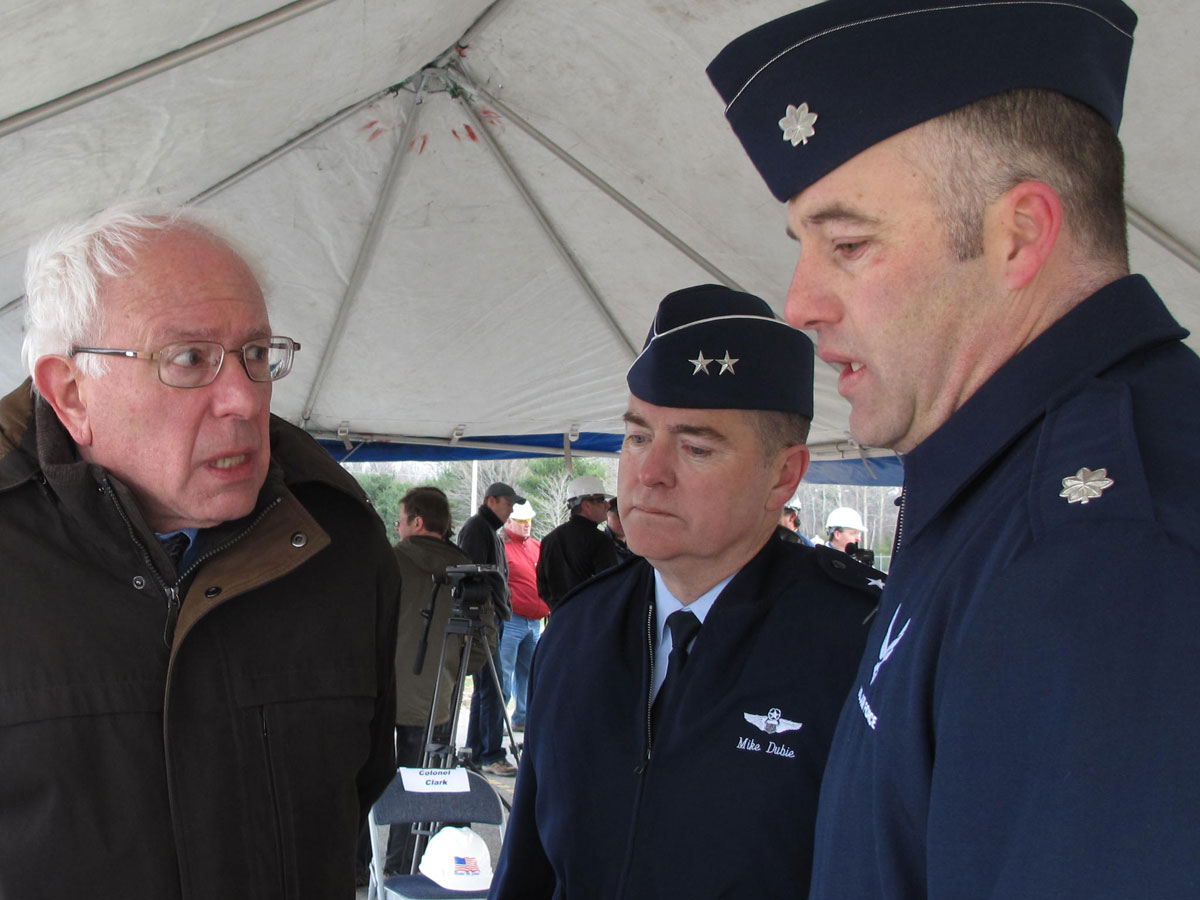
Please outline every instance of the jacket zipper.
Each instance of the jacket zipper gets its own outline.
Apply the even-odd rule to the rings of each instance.
[[[179,576],[180,584],[195,571],[199,568],[202,563],[223,552],[241,541],[254,530],[271,511],[282,502],[282,497],[276,497],[240,532],[229,540],[219,546],[212,548],[196,558]]]
[[[230,540],[208,551],[194,561],[178,578],[174,586],[169,585],[161,578],[148,551],[116,495],[108,478],[104,476],[101,480],[102,490],[109,499],[124,523],[131,541],[140,552],[145,566],[163,591],[167,601],[167,614],[164,629],[164,642],[168,648],[172,647],[174,631],[181,605],[179,585],[197,569],[201,563],[241,541],[260,524],[264,517],[283,500],[277,497],[263,509],[248,526]],[[285,883],[282,850],[282,830],[273,770],[269,750],[269,741],[265,709],[260,710],[270,783],[269,787],[278,836],[277,851],[282,897]],[[168,757],[167,762],[167,782],[168,802],[173,811],[175,805],[174,782]],[[169,757],[167,697],[164,693],[163,722],[164,753]],[[172,656],[166,680],[169,690]],[[177,847],[184,846],[176,834]]]
[[[653,733],[652,712],[655,653],[654,627],[655,617],[654,604],[649,604],[646,622],[646,636],[649,655],[649,665],[646,692],[646,738],[643,758],[634,771],[638,778],[629,833],[621,871],[617,884],[617,900],[626,896],[626,890],[635,842],[637,825],[647,769],[652,755]]]
[[[132,523],[115,494],[110,482],[106,476],[102,480],[103,490],[124,523],[131,540],[141,553],[143,561],[163,591],[167,604],[164,628],[164,642],[169,649],[172,645],[174,632],[181,606],[180,585],[204,562],[241,541],[260,524],[267,514],[283,501],[277,496],[240,532],[228,541],[207,551],[192,562],[177,578],[175,585],[169,585],[162,579],[153,563],[148,550],[139,537]]]
[[[275,831],[278,838],[276,842],[276,852],[279,881],[279,897],[286,897],[286,874],[283,856],[283,819],[279,804],[278,790],[273,763],[271,740],[266,709],[265,705],[259,709],[265,765],[267,772],[267,786],[275,819]]]
[[[646,635],[649,654],[649,676],[647,680],[646,693],[645,732],[646,738],[643,758],[635,770],[635,774],[642,775],[646,770],[652,755],[653,733],[652,714],[653,692],[653,677],[655,662],[654,619],[654,604],[648,606],[646,625]]]
[[[141,554],[146,567],[160,587],[166,599],[166,620],[164,626],[164,642],[167,647],[171,648],[174,626],[178,617],[180,602],[178,586],[182,579],[177,580],[174,586],[169,585],[163,580],[154,564],[147,548],[138,535],[132,523],[117,497],[106,475],[102,480],[102,490],[112,503],[126,527],[129,537]]]

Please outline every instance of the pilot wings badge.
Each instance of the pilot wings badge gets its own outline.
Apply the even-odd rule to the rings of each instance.
[[[782,718],[781,709],[772,707],[765,716],[748,713],[744,713],[745,720],[767,734],[772,734],[796,730],[802,728],[802,723]]]

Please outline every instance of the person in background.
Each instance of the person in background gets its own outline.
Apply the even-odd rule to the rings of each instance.
[[[782,510],[777,528],[775,533],[778,538],[786,542],[799,543],[809,546],[814,545],[805,537],[799,533],[799,517],[800,507],[796,505],[787,505]]]
[[[846,507],[839,507],[830,512],[826,521],[826,545],[842,552],[847,552],[847,547],[851,545],[859,545],[865,534],[865,527],[860,514],[852,508]]]
[[[622,562],[633,556],[633,552],[629,550],[621,521],[617,497],[614,497],[609,501],[604,531],[613,542],[618,562]]]
[[[502,670],[498,647],[503,637],[504,624],[511,618],[512,611],[508,581],[508,564],[499,530],[508,519],[515,505],[527,502],[509,484],[497,482],[488,486],[478,511],[465,522],[458,536],[458,545],[475,564],[496,566],[498,571],[489,576],[491,614],[497,637],[497,641],[488,641],[493,648],[492,659],[498,677]],[[487,664],[472,674],[473,689],[470,710],[467,740],[472,759],[486,773],[508,777],[516,775],[516,767],[508,761],[503,744],[505,733],[503,697],[496,687]]]
[[[500,647],[501,675],[505,704],[515,695],[515,707],[512,717],[513,729],[524,731],[529,669],[541,630],[542,619],[549,615],[549,609],[537,594],[536,567],[540,551],[540,541],[531,537],[532,521],[536,514],[531,504],[527,501],[515,506],[503,530],[504,549],[509,566],[509,583],[513,616],[505,625]]]
[[[1200,681],[1195,668],[1200,547],[1194,516],[1200,496],[1194,437],[1200,433],[1200,359],[1182,343],[1186,334],[1145,279],[1129,273],[1119,122],[1137,16],[1120,0],[1011,3],[986,0],[832,0],[792,13],[737,38],[708,67],[731,125],[785,212],[800,255],[784,312],[790,323],[818,335],[818,356],[839,370],[838,391],[850,404],[850,431],[859,443],[904,454],[904,490],[887,589],[838,728],[822,788],[811,898],[1193,897],[1200,882],[1196,823],[1200,821]]]
[[[444,492],[430,485],[410,489],[401,500],[397,529],[402,540],[394,546],[402,578],[401,610],[395,659],[396,677],[396,753],[398,766],[419,767],[424,763],[426,748],[425,738],[432,711],[434,726],[444,726],[452,719],[452,697],[461,662],[464,638],[457,635],[450,636],[440,676],[436,710],[431,709],[439,676],[437,664],[454,604],[449,584],[443,577],[448,567],[472,564],[470,558],[446,538],[452,527],[450,504]],[[388,872],[408,873],[411,867],[414,838],[407,826],[390,829],[385,867]],[[467,670],[476,671],[485,664],[486,648],[480,645],[473,651],[475,664]],[[421,671],[414,674],[421,639],[427,635],[427,643]],[[434,595],[434,577],[442,579]],[[429,610],[432,597],[433,605],[427,623],[424,613]]]
[[[66,897],[83,891],[93,896],[353,898],[355,842],[369,807],[393,777],[394,673],[399,572],[382,524],[357,483],[308,434],[269,413],[273,385],[290,372],[299,343],[273,332],[262,290],[244,257],[193,211],[127,205],[57,228],[30,247],[26,268],[26,331],[22,353],[31,378],[0,400],[0,701],[0,897]]]
[[[567,487],[567,502],[570,512],[568,520],[551,531],[543,539],[537,574],[539,594],[552,611],[570,591],[597,573],[618,564],[615,545],[597,526],[606,521],[609,502],[614,496],[606,493],[602,482],[598,477],[585,475],[574,478]]]

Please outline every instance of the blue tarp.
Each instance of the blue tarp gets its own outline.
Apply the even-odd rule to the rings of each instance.
[[[515,444],[530,447],[547,447],[547,455],[561,455],[563,444],[562,434],[539,434],[535,435],[499,435],[470,438],[472,444],[493,443],[499,445],[496,450],[446,445],[428,445],[393,442],[373,442],[354,445],[355,449],[349,452],[339,440],[324,440],[320,442],[338,462],[348,459],[355,462],[412,460],[433,461],[524,458],[535,455],[524,450],[500,449]],[[804,479],[805,483],[824,484],[880,485],[902,485],[903,469],[898,458],[893,456],[813,462]],[[586,456],[587,451],[619,452],[623,436],[603,433],[583,433],[571,445],[572,451]]]

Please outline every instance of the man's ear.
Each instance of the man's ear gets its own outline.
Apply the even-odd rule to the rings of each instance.
[[[785,505],[792,499],[801,480],[809,467],[811,460],[810,452],[806,445],[800,444],[783,449],[777,454],[775,463],[778,476],[769,494],[768,507],[778,516]]]
[[[81,391],[80,376],[74,363],[69,357],[58,355],[45,355],[37,360],[34,371],[34,382],[39,392],[53,408],[58,418],[78,446],[89,446],[92,440],[92,435],[87,407]]]
[[[1005,286],[1011,291],[1022,289],[1035,279],[1056,247],[1063,222],[1062,200],[1054,189],[1041,181],[1025,181],[1011,188],[996,201],[989,210],[987,227],[993,239],[994,264],[1000,268]]]

